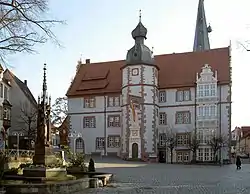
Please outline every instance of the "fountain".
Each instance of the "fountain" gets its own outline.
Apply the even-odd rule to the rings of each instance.
[[[43,88],[41,97],[38,98],[38,105],[37,128],[37,135],[35,143],[35,154],[33,158],[33,163],[29,165],[23,164],[27,166],[23,168],[23,173],[24,174],[20,175],[5,177],[9,180],[0,184],[6,189],[6,193],[14,194],[19,193],[37,193],[41,194],[46,193],[46,194],[53,193],[71,193],[78,192],[84,189],[89,187],[89,181],[91,180],[81,177],[75,177],[71,175],[67,175],[66,167],[63,166],[63,162],[61,158],[56,157],[55,153],[53,153],[51,130],[50,114],[51,100],[47,93],[46,72],[46,63],[43,69],[44,73],[43,78]]]

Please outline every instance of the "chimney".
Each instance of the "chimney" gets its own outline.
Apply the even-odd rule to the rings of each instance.
[[[89,64],[90,63],[90,59],[86,59],[86,64]]]
[[[27,87],[27,80],[24,80],[24,83]]]

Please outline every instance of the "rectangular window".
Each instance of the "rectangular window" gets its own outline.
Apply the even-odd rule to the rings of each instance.
[[[180,151],[178,154],[177,152],[177,162],[183,162],[183,155]]]
[[[211,106],[210,109],[210,115],[212,116],[216,116],[217,115],[216,106]]]
[[[183,91],[177,91],[177,101],[179,102],[183,101]]]
[[[209,85],[204,85],[204,95],[207,96],[205,97],[210,96],[210,94]]]
[[[0,97],[3,98],[3,84],[1,82],[0,87]]]
[[[8,88],[6,87],[4,87],[4,99],[8,99]]]
[[[189,90],[180,90],[176,92],[176,101],[179,102],[186,101],[190,101],[191,99],[191,91]]]
[[[203,111],[203,106],[199,106],[198,109],[198,116],[203,116],[204,112]]]
[[[120,115],[109,115],[108,118],[108,127],[120,127]]]
[[[84,108],[94,108],[95,106],[95,98],[93,97],[89,98],[84,98]]]
[[[160,135],[159,133],[159,145],[161,146],[165,146],[166,136],[166,134],[165,133],[161,133]]]
[[[197,93],[198,97],[203,97],[204,95],[204,89],[203,85],[199,85],[198,88],[198,95]]]
[[[183,111],[181,112],[176,112],[176,124],[190,124],[191,122],[191,113],[188,111]]]
[[[159,102],[161,102],[159,103],[166,102],[166,91],[160,91],[159,94]]]
[[[3,118],[3,108],[4,107],[0,106],[0,120],[4,119]]]
[[[209,86],[211,87],[211,88],[210,93],[211,91],[211,96],[216,96],[216,86],[217,85],[213,84]]]
[[[209,106],[199,106],[198,109],[198,116],[203,116],[207,117],[212,116],[216,116],[217,114],[217,106],[215,105],[211,105]]]
[[[190,90],[184,90],[184,101],[189,101],[190,99]]]
[[[177,145],[179,146],[183,146],[188,145],[189,135],[187,134],[177,134]]]
[[[205,106],[204,109],[204,116],[209,116],[209,106]]]
[[[104,137],[97,137],[96,140],[96,149],[100,149],[98,150],[103,149],[104,149],[105,144],[105,140]]]
[[[159,125],[166,125],[167,123],[167,118],[166,113],[159,113]]]
[[[204,151],[204,159],[205,161],[209,161],[210,159],[210,157],[209,148],[205,148]]]
[[[199,130],[198,132],[197,139],[199,142],[200,143],[204,143],[203,140],[203,130]]]
[[[203,161],[203,149],[201,148],[199,149],[198,150],[198,161]]]
[[[83,127],[86,128],[95,128],[96,126],[96,120],[94,116],[89,116],[91,117],[84,117],[83,122]]]
[[[113,148],[119,148],[120,146],[120,136],[108,136],[108,147]]]
[[[118,96],[111,96],[109,97],[108,98],[108,107],[116,107],[120,106],[120,97]]]
[[[184,160],[184,162],[189,162],[189,153],[185,153],[183,154]]]

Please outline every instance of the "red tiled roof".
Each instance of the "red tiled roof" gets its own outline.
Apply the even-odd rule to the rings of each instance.
[[[201,68],[206,64],[210,65],[213,71],[217,70],[218,76],[218,80],[220,84],[226,84],[230,83],[230,50],[229,46],[224,48],[212,49],[207,51],[199,52],[193,52],[170,54],[159,55],[155,56],[155,61],[156,65],[160,68],[159,75],[159,89],[186,87],[194,86],[196,79],[196,73],[201,72]],[[121,92],[122,80],[122,73],[120,68],[125,64],[124,59],[120,61],[112,61],[96,63],[82,64],[66,94],[69,97],[81,96],[86,95],[96,95],[106,93],[112,93]]]
[[[243,139],[244,138],[249,136],[250,134],[250,126],[242,126],[241,129]]]

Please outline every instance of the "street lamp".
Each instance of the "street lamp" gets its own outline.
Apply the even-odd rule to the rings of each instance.
[[[75,152],[76,148],[76,139],[80,137],[82,137],[82,133],[76,133],[76,131],[73,131],[73,133],[69,133],[68,136],[69,137],[73,139],[73,149],[74,149],[73,153],[75,154],[76,150]]]
[[[13,132],[12,134],[17,137],[17,155],[19,158],[19,138],[20,136],[24,136],[25,135],[21,132]]]

